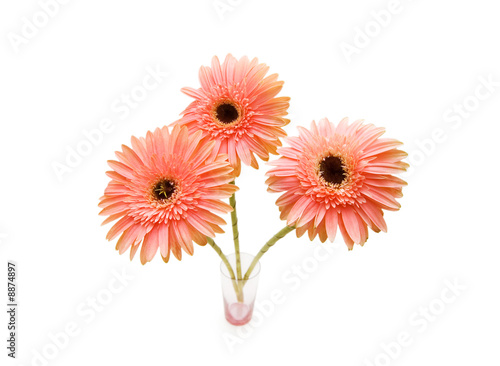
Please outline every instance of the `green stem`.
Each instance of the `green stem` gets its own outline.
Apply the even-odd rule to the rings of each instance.
[[[209,245],[213,248],[222,260],[223,262],[226,266],[228,270],[230,276],[233,280],[235,279],[235,275],[233,270],[227,258],[222,251],[220,247],[216,244],[212,238],[208,237],[207,236],[207,241]]]
[[[236,264],[237,277],[239,281],[242,279],[242,275],[241,260],[240,251],[239,238],[238,221],[236,207],[236,198],[234,193],[230,198],[230,204],[233,209],[231,213],[232,226],[233,234],[233,238],[235,250]],[[231,184],[235,184],[235,181],[232,181]]]
[[[274,245],[276,244],[276,242],[284,237],[296,228],[287,226],[281,230],[276,234],[261,248],[260,252],[256,255],[248,269],[243,279],[243,286],[249,278],[252,272],[262,256]]]
[[[220,247],[216,244],[212,238],[208,237],[207,236],[207,241],[210,246],[214,249],[221,259],[226,266],[227,268],[233,284],[234,289],[238,299],[238,301],[243,302],[243,294],[242,289],[239,283],[236,279],[233,269],[230,264],[227,258],[222,251]]]

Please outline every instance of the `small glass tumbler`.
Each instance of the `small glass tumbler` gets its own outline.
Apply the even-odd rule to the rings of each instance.
[[[260,269],[260,263],[256,264],[251,274],[247,280],[237,280],[236,254],[232,254],[227,256],[228,261],[233,269],[236,279],[232,278],[228,269],[225,263],[221,262],[220,268],[221,272],[221,280],[224,303],[225,317],[228,322],[233,325],[239,326],[247,324],[251,320],[257,291]],[[243,278],[255,257],[246,253],[240,253],[241,266]]]

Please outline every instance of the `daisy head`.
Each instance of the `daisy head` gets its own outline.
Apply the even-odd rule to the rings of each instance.
[[[265,161],[269,160],[269,154],[277,154],[277,147],[281,146],[280,138],[287,136],[282,127],[289,123],[288,119],[283,118],[287,113],[289,102],[289,97],[276,97],[283,87],[283,81],[278,81],[278,74],[266,75],[270,68],[264,64],[259,64],[256,58],[249,60],[246,56],[238,60],[231,55],[227,55],[222,65],[217,57],[213,57],[211,67],[201,67],[199,74],[201,88],[183,88],[182,92],[195,99],[182,114],[182,118],[174,123],[187,126],[190,132],[202,131],[203,135],[215,142],[213,154],[226,153],[236,176],[240,174],[241,162],[258,169],[258,163],[255,155]]]
[[[393,175],[405,171],[409,165],[402,161],[408,154],[396,148],[402,143],[394,139],[380,138],[386,130],[359,120],[349,125],[346,117],[336,126],[325,119],[321,120],[318,125],[313,121],[310,130],[299,127],[299,137],[287,137],[288,147],[279,148],[280,158],[270,164],[274,166],[267,174],[270,192],[284,192],[276,202],[281,212],[281,219],[286,220],[289,226],[296,226],[299,238],[307,231],[311,240],[317,235],[323,243],[327,238],[333,241],[339,228],[346,244],[352,250],[354,242],[363,245],[368,237],[368,227],[376,232],[388,230],[383,215],[383,210],[398,210],[400,206],[396,199],[402,197],[402,187],[407,183]]]
[[[122,150],[116,152],[117,159],[108,162],[112,170],[106,173],[111,179],[99,204],[102,209],[100,214],[108,217],[103,224],[117,220],[107,235],[108,241],[119,237],[116,247],[121,254],[130,249],[131,260],[141,246],[140,259],[143,264],[152,260],[159,248],[163,261],[168,262],[171,251],[179,261],[182,257],[182,250],[191,255],[194,251],[192,242],[202,245],[207,244],[207,236],[214,237],[216,233],[222,233],[220,226],[226,223],[219,215],[232,211],[232,207],[222,201],[232,195],[239,188],[229,183],[234,179],[233,170],[224,155],[213,156],[212,151],[215,143],[203,137],[201,131],[190,135],[186,127],[175,126],[171,131],[166,127],[147,133],[145,138],[132,137],[131,147],[123,145]]]

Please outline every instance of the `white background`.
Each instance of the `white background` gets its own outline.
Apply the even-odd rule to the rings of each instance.
[[[1,364],[25,365],[187,365],[204,364],[431,365],[498,364],[499,317],[498,154],[500,84],[499,9],[490,0],[458,1],[403,0],[394,8],[389,1],[298,1],[232,0],[229,10],[219,16],[211,0],[195,1],[69,1],[44,18],[39,1],[3,1],[0,7],[1,42],[0,47],[0,160],[1,168],[0,215],[1,284],[6,282],[6,260],[17,262],[19,314],[18,360],[10,361],[6,356],[6,290],[2,285]],[[123,143],[129,144],[131,135],[144,136],[147,130],[173,122],[191,99],[179,92],[182,86],[198,87],[198,66],[209,64],[213,54],[222,58],[227,55],[258,57],[286,82],[281,95],[291,96],[289,135],[296,135],[296,126],[309,126],[311,120],[326,117],[335,122],[346,116],[386,127],[388,136],[404,141],[412,166],[400,212],[386,214],[389,233],[372,234],[366,245],[349,252],[338,237],[334,244],[295,238],[291,233],[263,258],[258,302],[267,304],[254,325],[237,330],[224,321],[219,275],[219,259],[210,247],[196,247],[194,256],[164,264],[159,256],[146,266],[118,254],[104,236],[110,227],[101,227],[97,204],[108,181],[106,162]],[[269,168],[263,163],[258,171],[246,167],[237,183],[241,188],[238,198],[242,250],[253,253],[282,226],[274,203],[277,197],[266,192],[264,172]],[[65,164],[68,147],[75,149],[104,118],[112,119],[114,128],[60,181],[53,170],[54,162]],[[141,85],[148,67],[170,72],[125,119],[111,107],[115,99]],[[115,270],[134,277],[109,300],[105,295]],[[37,16],[38,32],[16,48],[11,39],[23,36],[23,17],[31,21]],[[90,310],[87,300],[98,295],[107,302],[99,312]],[[227,254],[232,250],[230,234],[216,238]],[[282,301],[273,308],[268,305],[273,291],[282,293]],[[68,325],[76,328],[76,337],[60,335]],[[349,60],[341,47],[359,47]],[[455,295],[447,289],[447,281],[461,286]],[[465,103],[467,108],[461,118],[452,110]],[[495,81],[489,93],[480,79]],[[55,349],[50,335],[58,335],[61,347]],[[430,307],[431,322],[418,312]],[[295,267],[305,274],[301,280],[291,272]],[[393,343],[405,336],[411,340],[398,346]],[[44,354],[51,359],[45,363],[33,355]],[[318,252],[320,246],[331,248],[332,253]],[[358,34],[369,32],[368,40]]]

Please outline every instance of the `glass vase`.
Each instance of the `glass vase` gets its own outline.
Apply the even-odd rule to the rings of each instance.
[[[228,322],[233,325],[239,326],[247,324],[251,320],[256,296],[260,271],[260,263],[257,263],[247,280],[238,280],[238,275],[236,263],[236,254],[229,254],[227,258],[234,272],[235,278],[232,277],[225,263],[221,262],[220,268],[221,272],[221,280],[224,305],[225,317]],[[254,256],[246,253],[240,253],[242,279],[246,272],[254,259]]]

